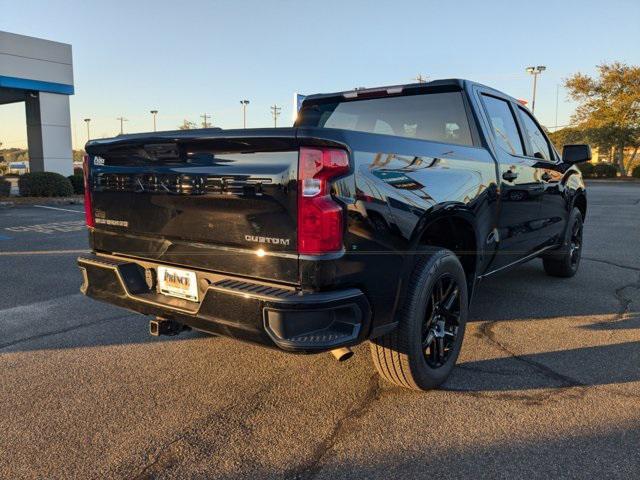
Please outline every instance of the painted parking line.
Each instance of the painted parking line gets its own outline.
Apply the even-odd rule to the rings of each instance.
[[[60,211],[71,212],[80,214],[84,214],[84,210],[78,210],[70,209],[55,207],[39,205],[33,205],[34,207],[48,209]]]
[[[61,233],[80,231],[84,230],[86,227],[84,220],[77,220],[75,221],[57,222],[42,224],[20,226],[8,227],[5,228],[6,231],[21,233],[31,232],[32,233],[42,233],[44,234]]]
[[[56,255],[77,254],[81,254],[90,253],[90,250],[86,249],[71,249],[67,250],[46,250],[24,251],[16,251],[0,252],[0,256],[20,256],[43,255]]]

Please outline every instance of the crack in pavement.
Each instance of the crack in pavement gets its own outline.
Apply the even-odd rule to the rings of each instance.
[[[562,374],[551,368],[541,363],[534,360],[528,359],[518,354],[510,349],[496,338],[495,332],[493,330],[497,325],[498,321],[484,322],[479,329],[481,334],[491,343],[512,357],[516,360],[534,368],[545,377],[564,383],[566,387],[585,387],[586,385],[579,381],[569,376]]]
[[[518,400],[530,405],[539,405],[549,400],[553,397],[574,398],[579,398],[585,395],[589,386],[569,376],[563,374],[539,362],[524,357],[511,350],[496,338],[494,328],[498,325],[499,321],[490,321],[482,324],[479,328],[479,332],[484,339],[505,353],[511,358],[532,368],[539,374],[549,379],[562,383],[562,387],[550,387],[536,393],[500,393],[476,391],[467,389],[443,388],[447,391],[466,394],[475,397],[496,400]],[[488,371],[486,373],[495,374]],[[502,371],[500,374],[505,375]]]
[[[534,368],[539,373],[548,378],[563,383],[564,387],[552,387],[536,394],[523,394],[484,392],[470,390],[466,389],[444,388],[444,390],[467,394],[474,397],[501,400],[521,400],[529,404],[538,405],[561,393],[563,394],[571,392],[573,397],[578,398],[584,396],[589,388],[593,386],[563,374],[543,364],[519,355],[497,339],[494,330],[499,321],[492,321],[481,324],[478,337],[484,339],[501,350],[515,360]],[[616,289],[613,294],[620,304],[620,308],[617,314],[605,323],[613,323],[621,320],[625,320],[630,311],[633,300],[623,295],[624,291],[629,288],[640,289],[640,275],[637,280]],[[638,398],[640,395],[622,391],[612,386],[602,385],[605,389],[614,395],[631,398]],[[510,376],[509,372],[505,370],[501,371],[494,371],[466,366],[467,370],[477,371],[488,374]],[[592,259],[587,260],[605,263],[616,267],[635,271],[640,269],[618,265],[607,261]],[[511,375],[518,375],[514,371]]]
[[[628,288],[640,289],[640,274],[637,280],[621,287],[615,290],[614,294],[617,299],[620,303],[621,307],[620,312],[616,316],[611,322],[619,321],[620,320],[624,320],[629,313],[633,300],[624,296],[622,292]]]
[[[636,281],[626,284],[616,289],[613,294],[614,296],[620,304],[620,308],[617,314],[612,319],[590,325],[593,326],[606,325],[618,322],[622,320],[627,320],[628,316],[631,312],[631,306],[633,303],[633,299],[624,296],[623,292],[627,289],[636,289],[640,291],[640,274]],[[624,266],[619,268],[625,268]]]
[[[372,407],[375,402],[381,397],[381,389],[379,376],[377,372],[369,379],[369,384],[362,398],[353,404],[335,424],[333,429],[329,435],[321,442],[317,446],[314,452],[307,461],[286,473],[284,477],[299,480],[308,480],[313,478],[321,471],[321,467],[320,463],[325,459],[334,445],[336,445],[341,436],[359,419],[363,417]]]
[[[640,267],[627,266],[618,264],[617,263],[606,260],[598,259],[590,257],[584,257],[583,255],[582,259],[584,260],[601,263],[611,266],[624,269],[640,272]]]
[[[97,325],[101,323],[115,320],[125,318],[132,314],[126,314],[106,318],[92,322],[89,322],[53,331],[43,333],[27,337],[25,337],[9,342],[0,345],[0,350],[22,343],[48,337],[70,332],[76,330]]]
[[[153,455],[147,454],[147,457],[151,459],[141,468],[137,474],[125,476],[134,480],[151,480],[155,478],[157,474],[164,472],[176,465],[180,460],[174,451],[174,446],[181,442],[185,442],[199,450],[204,451],[204,447],[198,444],[203,440],[197,436],[207,430],[211,425],[227,418],[238,410],[245,408],[249,408],[256,412],[255,401],[267,393],[273,388],[273,384],[271,383],[259,389],[250,396],[245,399],[248,401],[241,403],[232,403],[226,408],[212,413],[194,421],[186,428],[185,428],[172,439],[156,448]],[[221,445],[213,450],[218,450],[224,446]],[[245,418],[241,414],[239,418]]]

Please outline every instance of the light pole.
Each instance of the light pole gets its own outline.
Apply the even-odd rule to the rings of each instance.
[[[247,106],[250,102],[249,100],[245,99],[239,101],[242,106],[243,110],[243,128],[246,128],[246,110]]]
[[[89,118],[85,118],[84,121],[86,123],[87,131],[87,143],[90,139],[90,123],[91,119]]]
[[[274,122],[274,128],[277,128],[277,119],[280,114],[281,110],[281,107],[277,106],[277,104],[275,104],[269,108],[271,110]]]
[[[122,117],[117,117],[117,121],[118,119],[120,122],[120,135],[124,134],[123,133],[123,125],[125,121],[127,121],[129,120],[125,118],[121,116]]]
[[[533,75],[534,80],[533,83],[533,90],[532,107],[531,109],[533,114],[535,110],[536,87],[537,85],[537,76],[546,70],[546,66],[541,65],[537,66],[531,66],[526,68],[526,70],[529,74]]]
[[[156,119],[158,112],[158,110],[151,110],[150,113],[152,114],[153,118],[153,131],[155,132],[157,131],[156,126]]]

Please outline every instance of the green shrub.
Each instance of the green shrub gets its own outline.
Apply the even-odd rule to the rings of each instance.
[[[8,197],[10,194],[11,186],[11,182],[8,181],[1,177],[0,178],[0,197]]]
[[[584,178],[593,178],[594,176],[594,164],[593,164],[589,162],[585,162],[577,165],[580,171],[581,171]]]
[[[79,174],[75,174],[67,177],[71,183],[72,185],[74,194],[83,194],[84,192],[84,179],[82,174],[78,175]]]
[[[634,167],[632,171],[632,177],[640,179],[640,165],[638,165]]]
[[[18,183],[20,195],[25,196],[63,197],[69,196],[73,194],[73,187],[69,179],[59,174],[51,172],[33,172],[20,176]]]
[[[594,167],[594,178],[615,178],[618,172],[618,168],[614,165],[609,163],[597,163]]]

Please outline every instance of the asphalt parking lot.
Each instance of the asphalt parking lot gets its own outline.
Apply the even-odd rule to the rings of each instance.
[[[483,283],[477,295],[458,368],[441,390],[420,394],[379,382],[364,344],[349,362],[339,364],[329,355],[295,356],[191,332],[169,339],[148,336],[148,319],[83,297],[79,292],[80,276],[74,263],[78,252],[87,248],[81,206],[0,208],[0,478],[413,478],[418,477],[469,478],[639,478],[640,469],[640,184],[591,183],[584,255],[579,275],[569,280],[547,277],[538,260]]]

